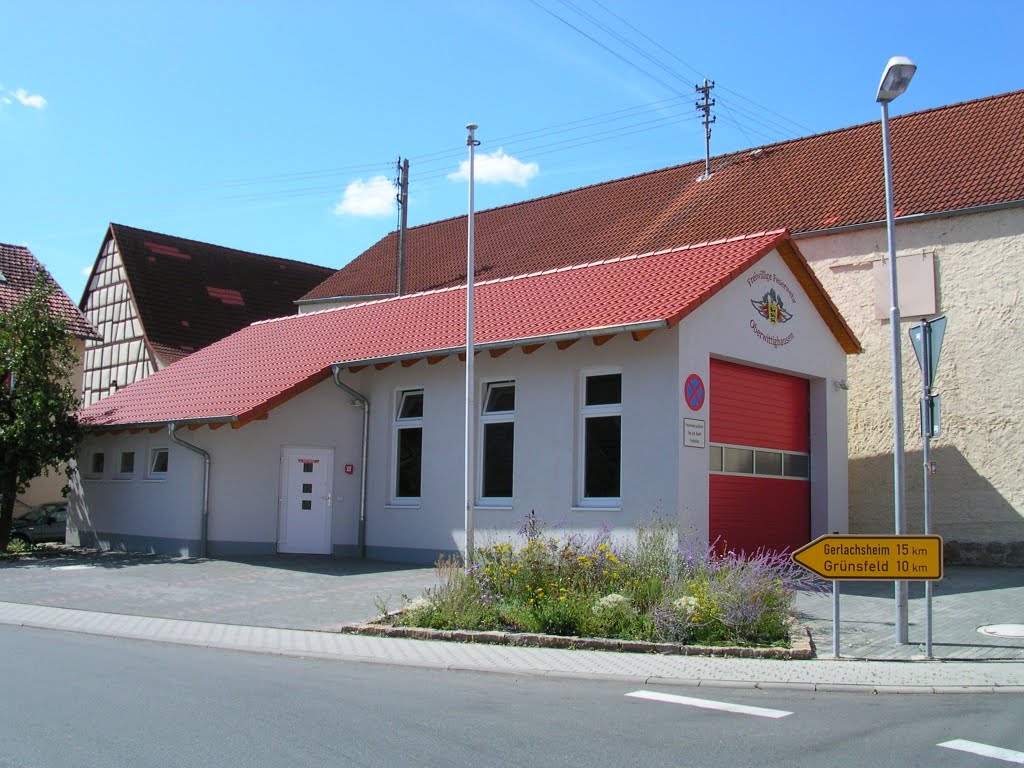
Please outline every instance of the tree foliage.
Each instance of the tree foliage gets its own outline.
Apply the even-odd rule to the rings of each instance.
[[[0,473],[0,551],[5,550],[9,540],[15,497],[28,487],[28,482],[42,474],[57,471],[75,455],[81,434],[75,414],[79,404],[72,382],[76,361],[74,346],[64,318],[51,312],[49,298],[55,287],[40,270],[30,293],[8,312],[0,314]]]

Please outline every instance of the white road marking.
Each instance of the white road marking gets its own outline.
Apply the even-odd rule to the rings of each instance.
[[[57,566],[51,567],[51,571],[64,571],[79,570],[92,569],[97,566],[91,565],[67,565],[65,566]]]
[[[677,704],[715,710],[776,719],[788,716],[794,713],[789,711],[777,710],[695,698],[649,691],[641,690],[626,694],[626,696],[630,697]]]
[[[1024,752],[1011,750],[962,739],[956,739],[936,745],[941,747],[975,754],[1000,760],[1011,763],[1024,765]]]

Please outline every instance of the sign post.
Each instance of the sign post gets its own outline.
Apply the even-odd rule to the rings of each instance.
[[[918,325],[911,327],[908,332],[922,372],[921,418],[923,445],[923,478],[924,534],[931,534],[931,505],[930,478],[935,472],[935,465],[930,456],[930,439],[940,435],[940,397],[932,390],[946,325],[946,316],[940,316],[931,321],[925,319]],[[932,586],[929,581],[925,586],[926,596],[926,658],[932,658]]]
[[[866,535],[833,534],[822,536],[794,551],[791,556],[794,562],[821,577],[833,581],[833,648],[836,659],[840,654],[839,631],[839,582],[845,580],[925,581],[927,586],[943,577],[943,539],[936,535]],[[928,657],[931,658],[931,630],[929,605]]]

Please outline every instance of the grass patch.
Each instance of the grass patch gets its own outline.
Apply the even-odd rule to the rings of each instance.
[[[519,532],[525,537],[516,542],[503,541],[478,548],[473,567],[463,569],[461,561],[446,559],[438,562],[439,585],[412,600],[406,599],[395,622],[400,626],[445,630],[504,631],[702,645],[787,646],[795,589],[813,585],[809,575],[786,555],[761,551],[751,554],[718,551],[712,546],[677,541],[674,525],[656,519],[638,526],[634,543],[617,546],[606,532],[592,537],[548,533],[531,517]]]

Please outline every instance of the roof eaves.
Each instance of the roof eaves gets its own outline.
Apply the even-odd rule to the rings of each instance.
[[[862,345],[845,320],[808,263],[793,241],[788,240],[780,244],[779,253],[810,299],[844,351],[848,354],[860,354],[863,350]]]
[[[82,429],[88,432],[109,432],[129,430],[144,430],[156,428],[173,424],[181,426],[200,426],[212,424],[224,424],[238,421],[238,417],[231,415],[221,416],[193,418],[176,418],[143,422],[109,423],[81,423]]]
[[[599,326],[560,333],[503,339],[474,344],[474,350],[486,350],[576,340],[598,336],[662,329],[671,325],[662,318],[612,326]],[[420,350],[402,354],[355,360],[344,360],[333,363],[331,367],[348,367],[399,362],[427,357],[465,354],[466,344],[454,347]]]

